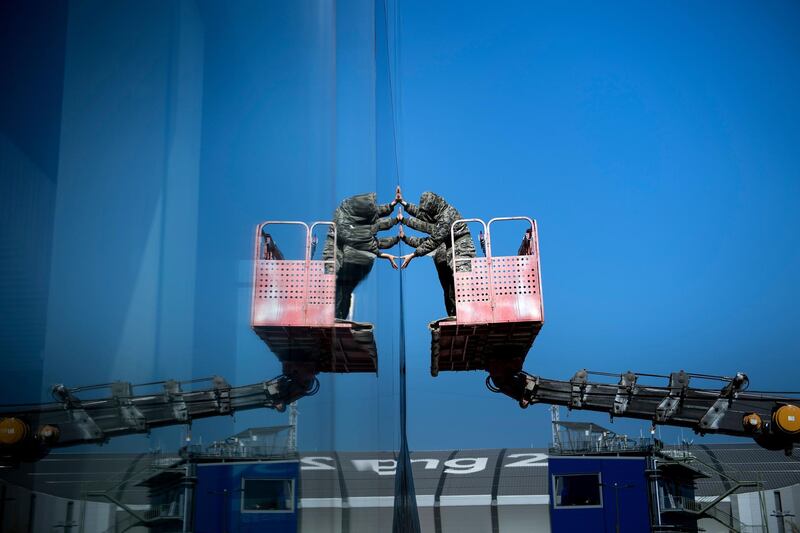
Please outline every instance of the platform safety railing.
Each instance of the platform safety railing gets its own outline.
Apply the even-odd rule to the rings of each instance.
[[[257,226],[254,247],[251,322],[252,326],[315,326],[332,325],[334,321],[335,270],[337,250],[337,232],[334,222],[318,221],[309,225],[303,222],[277,220],[263,222]],[[305,252],[302,260],[275,259],[265,259],[263,252],[265,229],[271,225],[282,225],[299,226],[305,230]],[[312,241],[314,229],[323,226],[329,226],[333,239],[333,253],[330,259],[314,260],[312,256]]]
[[[450,230],[452,261],[454,272],[457,314],[457,323],[464,324],[510,322],[544,322],[537,226],[534,220],[526,216],[495,217],[487,223],[477,218],[460,219],[452,224]],[[494,256],[492,250],[492,226],[495,222],[522,221],[529,223],[530,244],[527,255],[503,256]],[[455,232],[458,224],[477,223],[483,225],[485,238],[485,257],[459,257],[455,245]],[[469,264],[469,270],[459,272],[459,266]]]

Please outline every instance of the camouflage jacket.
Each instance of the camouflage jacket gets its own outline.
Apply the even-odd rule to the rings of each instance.
[[[410,203],[405,207],[407,215],[403,218],[403,224],[410,228],[430,235],[434,231],[435,225],[426,214],[421,212],[417,206]],[[436,250],[433,257],[434,263],[441,264],[447,263],[447,247],[443,242]],[[413,248],[417,248],[425,239],[425,237],[420,237],[404,235],[403,242]]]
[[[462,218],[459,212],[439,195],[431,192],[426,192],[421,195],[419,206],[409,203],[405,203],[404,207],[407,213],[411,215],[405,223],[410,227],[428,232],[429,236],[418,241],[414,255],[421,256],[437,251],[433,259],[442,261],[442,253],[446,258],[448,264],[452,269],[452,247],[455,243],[457,257],[475,257],[475,249],[469,229],[466,223],[460,223],[456,224],[453,231],[454,243],[451,239],[451,227],[453,223]],[[438,250],[444,245],[443,251]]]
[[[371,263],[379,253],[381,249],[389,248],[395,245],[398,239],[394,237],[378,239],[376,235],[378,231],[389,229],[398,222],[394,217],[385,217],[393,211],[391,204],[376,204],[376,193],[368,193],[354,196],[344,199],[334,212],[333,221],[336,228],[336,270],[340,268],[343,263],[349,263],[366,265]],[[334,258],[334,231],[332,227],[328,233],[323,251],[323,259],[328,261]]]

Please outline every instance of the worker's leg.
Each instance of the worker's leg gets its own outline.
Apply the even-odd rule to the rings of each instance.
[[[351,296],[353,291],[362,280],[368,275],[372,268],[372,263],[366,265],[347,263],[343,263],[337,275],[336,286],[335,315],[337,319],[346,319],[350,310]]]
[[[445,256],[447,261],[436,262],[440,281],[443,289],[446,309],[449,316],[457,316],[455,288],[454,270],[460,272],[467,272],[471,271],[471,263],[468,261],[457,261],[454,268],[452,256],[449,253]],[[457,240],[455,244],[456,251],[455,252],[456,257],[460,259],[467,258],[474,258],[476,255],[473,241],[470,235],[466,235]]]
[[[455,292],[455,288],[454,277],[451,271],[448,278],[448,284],[445,290],[445,296],[446,308],[448,316],[454,317],[457,313]]]
[[[446,262],[441,262],[435,261],[437,273],[443,292],[445,307],[448,316],[456,316],[455,290],[454,279],[453,273]]]
[[[343,263],[337,274],[336,281],[335,304],[335,317],[338,319],[346,319],[349,312],[352,291],[355,287],[353,280],[353,265],[349,263]]]

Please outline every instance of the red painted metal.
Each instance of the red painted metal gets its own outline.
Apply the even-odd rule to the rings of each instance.
[[[310,227],[303,222],[285,221],[269,221],[259,225],[256,232],[254,259],[254,277],[251,322],[252,326],[333,326],[334,320],[335,276],[334,271],[335,259],[330,261],[312,260],[310,256],[312,229],[319,225],[334,225],[328,222],[316,222]],[[305,229],[305,258],[300,260],[263,259],[265,255],[262,251],[262,232],[267,225],[298,225]]]
[[[267,221],[257,226],[255,235],[251,319],[251,327],[285,365],[312,365],[316,372],[375,372],[377,368],[377,357],[371,324],[334,320],[335,288],[335,257],[331,260],[313,260],[311,256],[312,236],[316,226],[332,226],[336,240],[336,228],[332,222],[315,222],[310,227],[303,222],[287,221]],[[265,252],[262,234],[268,225],[298,225],[305,229],[305,256],[303,260],[265,259],[276,255]]]
[[[441,370],[476,370],[498,365],[510,366],[519,370],[544,321],[537,227],[535,221],[527,217],[499,217],[485,223],[479,219],[464,219],[458,222],[476,222],[483,226],[485,237],[485,257],[458,257],[453,246],[453,261],[455,265],[469,264],[469,271],[454,273],[456,293],[457,318],[440,320],[429,324],[433,335],[431,371],[434,376]],[[517,256],[493,256],[491,248],[491,224],[510,220],[528,221],[530,227]],[[451,229],[451,239],[453,236],[455,223]]]
[[[479,222],[484,226],[486,257],[466,258],[457,257],[455,247],[452,248],[454,264],[461,265],[466,263],[471,266],[468,272],[455,272],[457,324],[474,324],[529,321],[543,322],[544,315],[539,272],[538,235],[535,222],[527,217],[501,217],[492,219],[487,225],[481,219],[465,219],[460,222]],[[491,246],[491,227],[494,222],[520,220],[529,222],[531,233],[529,255],[507,256],[493,256]],[[454,231],[451,227],[451,239]]]

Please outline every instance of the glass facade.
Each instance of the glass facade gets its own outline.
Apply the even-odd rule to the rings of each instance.
[[[178,382],[183,394],[224,383],[233,387],[266,382],[287,370],[251,328],[252,246],[255,227],[266,221],[330,221],[342,198],[375,191],[379,203],[392,201],[398,181],[388,72],[396,57],[388,48],[384,2],[362,1],[299,3],[249,1],[232,3],[186,0],[148,3],[24,2],[4,4],[0,69],[4,99],[0,116],[0,277],[0,345],[7,382],[0,393],[4,406],[53,401],[51,386],[62,383],[76,401],[105,398],[124,390],[123,396],[164,395],[167,383]],[[393,450],[398,447],[397,386],[398,306],[385,304],[396,296],[400,280],[388,263],[380,260],[354,292],[351,319],[373,325],[378,372],[318,374],[318,394],[301,399],[295,412],[261,408],[195,420],[191,425],[167,423],[107,439],[90,429],[105,448],[86,445],[69,448],[86,458],[81,471],[92,472],[96,454],[120,454],[120,468],[112,476],[86,475],[84,484],[62,486],[60,497],[81,500],[81,491],[103,492],[128,483],[135,469],[123,456],[175,456],[181,449],[215,455],[229,436],[252,428],[291,427],[289,452],[349,449]],[[242,510],[257,510],[271,497],[294,486],[252,480]],[[279,228],[272,235],[286,259],[303,259],[306,238],[291,228]],[[316,227],[315,259],[321,256],[327,228]],[[112,413],[124,424],[138,419],[135,410]],[[180,419],[180,400],[168,400],[169,416]],[[48,516],[47,498],[39,498],[34,514]],[[33,475],[29,490],[53,492]],[[134,505],[154,505],[145,494]],[[124,382],[123,388],[93,386]]]
[[[444,515],[469,523],[466,501],[482,506],[474,529],[499,529],[502,503],[527,526],[520,506],[548,506],[551,490],[574,521],[581,505],[615,507],[607,489],[597,493],[592,476],[547,478],[523,493],[498,493],[502,472],[535,472],[546,457],[551,415],[535,403],[536,377],[565,381],[587,368],[612,379],[627,368],[661,387],[679,367],[701,376],[751,374],[754,390],[794,390],[797,338],[797,158],[798,8],[790,2],[769,8],[737,3],[721,19],[713,5],[575,8],[524,2],[498,6],[382,0],[7,0],[0,3],[0,363],[4,379],[0,392],[0,530],[113,532],[161,521],[177,530],[198,500],[191,487],[202,464],[288,462],[292,468],[252,479],[252,516],[261,505],[285,511],[257,519],[295,529],[302,512],[310,531],[389,530],[394,474],[401,471],[401,399],[407,389],[408,443],[425,523],[441,528]],[[355,253],[348,287],[333,322],[338,257],[327,257],[328,226],[348,198],[375,193],[375,206],[391,203],[400,185],[407,200],[467,217],[476,258],[465,239],[454,255],[441,246],[398,273],[387,260]],[[208,533],[241,518],[249,467],[210,471]],[[648,441],[685,439],[678,426],[650,429],[650,416],[630,420],[632,402],[613,412],[617,438],[603,450],[591,436],[574,440],[575,447],[617,453]],[[453,321],[451,290],[473,295],[460,304],[475,322]],[[254,331],[256,312],[286,320]],[[677,489],[655,495],[680,504],[689,496]],[[760,268],[742,268],[742,242]],[[560,403],[584,410],[591,402],[563,396]],[[548,325],[543,334],[543,284],[548,286]],[[582,411],[581,420],[606,421],[606,414]],[[379,229],[377,237],[399,237],[397,226]],[[740,431],[740,416],[728,408],[726,418]],[[398,243],[389,254],[409,254],[411,245]],[[452,277],[448,258],[466,274]]]

